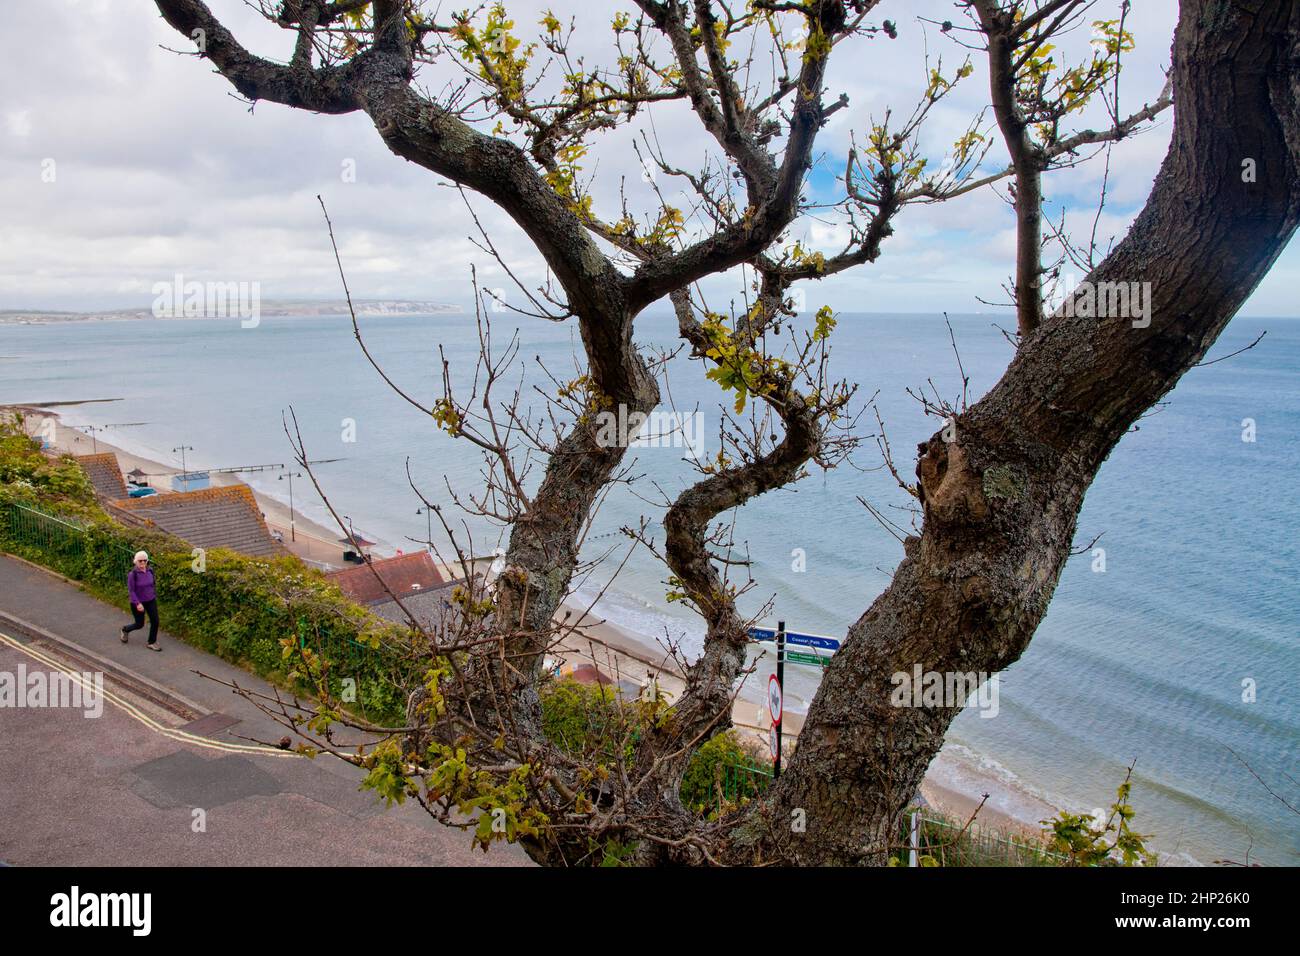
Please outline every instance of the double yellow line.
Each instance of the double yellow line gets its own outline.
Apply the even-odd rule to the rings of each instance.
[[[206,737],[163,726],[120,695],[110,690],[105,685],[102,697],[159,735],[174,741],[211,750],[270,757],[301,757],[298,753],[264,746],[212,740]],[[96,690],[81,674],[68,669],[67,665],[31,645],[25,644],[0,631],[0,643],[13,648],[51,669],[65,674],[84,690]]]

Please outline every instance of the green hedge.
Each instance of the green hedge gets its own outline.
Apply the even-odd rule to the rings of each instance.
[[[681,798],[684,805],[700,813],[712,811],[722,812],[755,797],[766,787],[769,777],[758,745],[743,743],[734,730],[728,730],[713,737],[700,746],[693,755],[682,780]],[[721,802],[718,793],[719,783],[723,791]]]
[[[280,640],[291,637],[319,652],[331,664],[332,692],[342,694],[344,677],[356,680],[357,709],[377,721],[400,722],[404,717],[404,694],[395,683],[397,655],[388,649],[405,638],[403,627],[378,620],[344,596],[324,575],[293,557],[254,558],[220,548],[206,550],[200,571],[188,543],[151,529],[125,528],[105,518],[89,523],[79,535],[69,535],[76,543],[35,544],[14,534],[12,520],[0,521],[0,545],[7,551],[47,567],[83,584],[88,592],[129,612],[125,575],[135,549],[147,550],[156,576],[161,622],[170,634],[198,648],[249,669],[277,683],[287,683]],[[0,509],[12,516],[14,508],[0,504]]]
[[[541,692],[543,730],[547,737],[571,754],[593,756],[612,761],[620,741],[624,744],[624,759],[629,761],[644,718],[638,707],[620,704],[613,687],[584,684],[566,678],[547,682]],[[683,777],[680,792],[683,805],[698,813],[722,812],[732,809],[757,795],[766,782],[762,772],[752,768],[763,766],[758,746],[743,744],[734,730],[728,730],[707,740],[693,752]],[[723,784],[724,799],[719,801],[718,784]]]
[[[26,435],[23,414],[13,412],[0,417],[0,503],[18,502],[33,506],[55,505],[64,513],[87,517],[103,513],[97,505],[91,481],[72,455],[64,454],[52,459],[42,452],[40,441]]]
[[[581,683],[568,678],[549,681],[543,688],[540,697],[542,711],[543,731],[549,739],[570,754],[596,754],[600,759],[611,760],[615,757],[619,738],[625,736],[624,730],[636,731],[636,716],[630,708],[621,708],[613,687]],[[625,748],[624,759],[631,759],[631,745]]]

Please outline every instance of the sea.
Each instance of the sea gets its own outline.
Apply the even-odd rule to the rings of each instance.
[[[1108,806],[1132,765],[1134,826],[1168,862],[1300,864],[1299,786],[1300,499],[1300,319],[1238,317],[1215,345],[1211,359],[1263,340],[1238,356],[1189,371],[1173,392],[1134,427],[1102,467],[1079,516],[1076,546],[1045,618],[1025,655],[1000,676],[996,717],[969,710],[953,723],[946,752],[1058,807],[1087,812]],[[455,510],[453,492],[464,499],[484,487],[483,457],[468,441],[452,438],[384,381],[362,354],[348,316],[293,318],[98,321],[0,325],[0,402],[110,401],[61,408],[65,424],[98,426],[101,438],[137,454],[193,469],[292,463],[292,415],[311,460],[337,459],[312,467],[336,510],[387,550],[421,548],[429,533],[416,489],[447,512],[479,555],[505,544],[501,527]],[[909,500],[882,464],[873,398],[899,470],[910,479],[917,445],[941,427],[916,397],[961,398],[974,402],[995,383],[1012,357],[1005,314],[949,315],[839,314],[830,361],[831,374],[857,385],[858,432],[865,438],[849,460],[754,501],[726,519],[733,537],[732,580],[753,583],[741,598],[744,611],[795,632],[840,638],[886,586],[902,554],[900,541],[860,500],[903,529],[910,528]],[[689,449],[659,423],[655,442],[637,448],[593,520],[575,599],[625,629],[697,654],[703,628],[688,609],[669,599],[668,571],[648,547],[634,545],[619,529],[637,527],[659,545],[666,500],[698,478]],[[425,408],[443,395],[443,360],[458,397],[471,395],[480,343],[473,314],[360,316],[363,341],[390,380]],[[581,347],[574,326],[507,314],[490,315],[493,358],[512,360],[494,381],[492,397],[547,421],[546,385],[582,374]],[[705,458],[717,454],[727,397],[677,347],[671,315],[649,312],[637,319],[636,340],[646,353],[666,356],[665,404],[700,441]],[[817,689],[818,666],[790,665],[786,706],[802,710]],[[331,522],[307,481],[294,480],[295,508],[312,519]],[[282,470],[245,474],[257,490],[288,501]],[[543,465],[527,458],[527,481],[535,487]],[[447,539],[435,526],[434,543],[446,553]]]

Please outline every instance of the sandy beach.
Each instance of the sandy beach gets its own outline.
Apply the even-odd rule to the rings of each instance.
[[[946,746],[932,765],[922,786],[922,794],[936,810],[965,822],[987,796],[976,822],[988,829],[1038,834],[1039,820],[1053,816],[1058,810],[1028,791],[1002,779],[956,747]],[[586,605],[564,604],[556,617],[568,627],[550,655],[569,669],[588,661],[615,680],[629,680],[644,686],[656,680],[662,692],[677,697],[684,687],[683,669],[660,642],[590,614]],[[310,519],[278,498],[253,490],[269,527],[281,534],[287,549],[323,571],[343,567],[343,532]],[[114,451],[124,474],[138,468],[161,493],[169,491],[171,475],[181,473],[181,468],[128,452],[111,442],[62,424],[57,409],[29,405],[2,407],[20,410],[28,418],[28,432],[36,435],[46,417],[54,419],[53,444],[56,450],[78,455]],[[764,690],[767,678],[757,670],[739,691],[733,710],[733,725],[767,750],[769,737]],[[805,716],[787,709],[783,730],[788,749],[796,742]],[[317,500],[309,478],[294,481],[295,502]],[[228,485],[242,482],[238,474],[211,474],[212,485]],[[399,548],[379,540],[372,550],[378,557],[396,554]],[[438,564],[447,578],[461,578],[460,569]]]

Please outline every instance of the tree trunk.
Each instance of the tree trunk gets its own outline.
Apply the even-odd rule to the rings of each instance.
[[[752,804],[729,835],[724,854],[732,861],[776,860],[803,864],[886,863],[901,815],[960,707],[891,707],[892,675],[920,665],[923,671],[997,673],[1022,655],[1047,607],[1069,552],[1082,499],[1106,456],[1126,431],[1202,357],[1284,248],[1300,219],[1300,6],[1294,0],[1231,4],[1215,0],[1183,0],[1173,53],[1176,122],[1171,146],[1144,210],[1125,239],[1087,281],[1150,283],[1149,322],[1141,314],[1085,317],[1063,307],[1024,342],[1004,376],[986,397],[958,418],[953,442],[935,436],[922,446],[917,469],[926,517],[921,538],[911,538],[891,585],[853,626],[824,677],[788,771],[762,801]],[[1085,285],[1071,299],[1080,302],[1093,290]]]
[[[577,558],[579,534],[601,492],[628,451],[625,441],[613,446],[601,446],[594,426],[579,423],[561,442],[548,461],[545,475],[529,514],[513,527],[506,559],[506,568],[498,581],[496,614],[499,625],[526,636],[517,643],[508,642],[509,652],[518,655],[514,666],[531,675],[539,667],[552,619],[567,592]],[[659,403],[659,387],[632,347],[629,340],[626,351],[630,369],[615,388],[609,388],[609,377],[594,375],[598,383],[604,381],[616,413],[620,405],[627,408],[626,414],[651,412]]]

